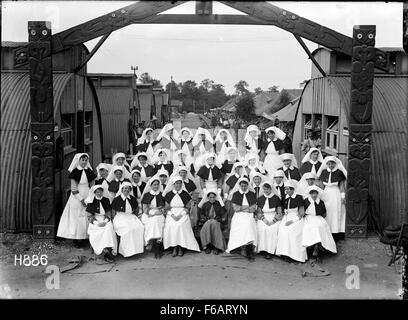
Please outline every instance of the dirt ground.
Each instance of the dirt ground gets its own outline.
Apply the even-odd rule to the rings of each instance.
[[[97,266],[89,249],[75,249],[69,240],[57,244],[50,242],[33,242],[30,235],[2,235],[0,255],[0,298],[25,299],[29,298],[40,299],[173,299],[400,299],[401,276],[393,266],[387,267],[390,252],[386,246],[380,243],[376,237],[365,239],[350,239],[338,242],[338,254],[326,256],[320,266],[331,274],[325,276],[309,264],[288,263],[277,257],[267,261],[259,254],[254,262],[250,262],[238,255],[223,254],[216,256],[211,254],[187,252],[184,257],[173,258],[168,251],[163,258],[156,260],[150,251],[130,258],[117,257],[115,264]],[[15,258],[21,255],[47,254],[48,267],[54,265],[60,268],[69,264],[68,259],[78,256],[83,256],[83,262],[78,268],[59,274],[59,289],[46,289],[47,278],[55,273],[46,273],[46,265],[33,266],[15,265]],[[354,290],[347,285],[351,270],[354,277]]]

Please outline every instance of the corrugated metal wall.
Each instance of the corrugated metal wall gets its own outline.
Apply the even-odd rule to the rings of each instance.
[[[119,152],[126,152],[129,148],[128,123],[130,116],[130,109],[133,103],[133,92],[131,88],[96,88],[96,90],[101,110],[103,137],[103,149],[105,154],[109,154],[113,148]]]
[[[31,138],[30,126],[31,122],[30,112],[29,89],[29,77],[27,72],[2,72],[1,77],[1,124],[0,189],[0,216],[2,216],[1,227],[6,231],[30,231],[32,226],[31,215]],[[64,74],[54,74],[54,105],[58,105],[62,93],[72,74]]]

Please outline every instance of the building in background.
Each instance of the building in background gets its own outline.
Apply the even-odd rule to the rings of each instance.
[[[144,111],[140,109],[138,93],[136,89],[136,77],[132,74],[115,74],[93,73],[88,73],[88,76],[94,84],[100,105],[102,117],[102,126],[104,138],[104,144],[105,158],[111,158],[114,153],[119,152],[128,152],[131,138],[129,127],[138,123],[141,115]]]
[[[2,182],[0,186],[0,230],[10,232],[32,232],[31,199],[32,178],[31,165],[31,138],[30,87],[27,56],[27,43],[2,42],[1,77],[1,133],[0,178]],[[103,133],[101,129],[101,114],[95,89],[92,83],[86,76],[86,66],[74,74],[73,69],[80,64],[89,52],[85,46],[81,45],[53,55],[53,76],[56,159],[55,184],[56,218],[57,223],[68,198],[70,187],[67,169],[76,152],[87,152],[90,156],[90,163],[94,167],[103,160]]]
[[[376,70],[374,82],[373,97],[370,190],[370,195],[372,207],[371,218],[382,231],[386,226],[397,225],[408,212],[408,186],[406,179],[408,172],[406,160],[408,156],[407,147],[408,68],[408,55],[398,48],[380,48],[390,52],[392,68],[389,73]],[[294,153],[299,163],[304,155],[301,151],[301,145],[310,129],[321,136],[321,149],[324,154],[338,156],[347,169],[348,159],[348,121],[350,109],[351,83],[350,75],[351,59],[324,48],[319,48],[314,51],[314,56],[327,75],[323,78],[316,66],[312,65],[311,79],[307,81],[297,106],[293,140]]]

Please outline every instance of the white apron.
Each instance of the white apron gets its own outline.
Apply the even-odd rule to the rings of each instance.
[[[142,223],[136,215],[130,213],[131,209],[126,212],[117,212],[117,213],[113,220],[113,224],[115,232],[120,236],[119,249],[119,253],[126,257],[128,257],[140,253],[144,252],[144,227]]]
[[[337,182],[332,183],[328,183],[322,182],[325,186],[324,192],[325,196],[325,201],[327,213],[326,216],[326,220],[330,227],[331,233],[345,232],[345,222],[346,216],[345,207],[342,203],[340,189]]]
[[[58,229],[57,234],[58,237],[70,239],[87,239],[88,235],[87,231],[89,222],[88,222],[86,209],[76,197],[71,193],[66,205],[64,209],[60,220]],[[83,169],[78,187],[79,195],[85,200],[88,196],[89,190],[89,186],[86,174]]]
[[[312,202],[306,210],[306,215],[304,218],[304,224],[303,231],[302,244],[304,247],[308,247],[320,242],[325,249],[337,254],[336,246],[335,242],[333,238],[328,224],[325,219],[321,216],[316,216],[315,208]]]
[[[257,235],[258,239],[257,252],[265,251],[271,254],[275,254],[278,237],[278,233],[280,221],[278,221],[270,226],[266,225],[262,220],[257,220]],[[276,215],[276,208],[269,209],[268,198],[263,209],[265,219],[269,222],[273,221]]]
[[[117,238],[111,221],[108,221],[105,226],[101,227],[94,224],[89,224],[88,230],[89,238],[90,243],[96,255],[102,254],[104,248],[112,248],[112,252],[115,256],[117,252]],[[101,222],[104,221],[104,215],[96,215],[97,222]]]
[[[243,212],[235,212],[231,220],[230,234],[227,248],[226,252],[231,253],[229,252],[244,245],[253,244],[256,248],[257,244],[257,228],[253,213]],[[243,201],[243,205],[249,205],[244,195]]]
[[[165,219],[163,215],[160,215],[150,216],[147,214],[152,214],[158,212],[158,210],[156,207],[156,199],[154,198],[151,203],[150,206],[148,213],[143,213],[142,218],[142,222],[145,226],[145,230],[144,234],[145,244],[146,244],[152,239],[156,239],[161,240],[163,236],[163,231]]]
[[[270,141],[267,148],[266,149],[266,156],[264,160],[264,167],[270,177],[273,178],[275,171],[281,167],[283,167],[283,163],[280,157],[278,152],[275,148],[274,143]]]
[[[180,246],[189,250],[196,251],[200,252],[199,246],[194,236],[189,216],[185,213],[183,201],[177,193],[173,198],[170,204],[171,208],[166,217],[163,235],[163,241],[164,249],[171,247]],[[171,217],[171,214],[177,215],[182,214],[181,220],[176,221]]]
[[[296,221],[298,214],[298,208],[291,209],[286,209],[287,213],[286,213],[281,221],[278,232],[278,238],[276,250],[276,255],[282,255],[287,256],[297,261],[303,262],[307,259],[307,255],[306,248],[302,244],[303,233],[304,219]],[[295,219],[296,222],[293,222],[290,226],[285,226],[286,222]]]

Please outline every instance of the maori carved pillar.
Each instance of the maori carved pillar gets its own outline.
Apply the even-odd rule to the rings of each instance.
[[[408,2],[404,2],[403,7],[403,47],[406,53],[407,52],[408,54]]]
[[[348,172],[347,187],[346,236],[353,237],[365,237],[367,233],[367,221],[369,206],[369,180],[371,149],[371,132],[372,128],[371,119],[372,114],[373,92],[375,49],[375,38],[376,30],[375,26],[354,26],[353,31],[353,48],[351,78],[351,107],[349,117],[349,126],[350,130],[349,139]]]
[[[51,26],[49,22],[28,21],[28,27],[29,37],[28,54],[30,85],[30,98],[31,116],[32,178],[31,206],[33,226],[33,237],[39,239],[53,239],[55,234],[54,201],[55,194],[54,177],[55,160],[54,141],[54,129],[53,86],[51,35]]]

